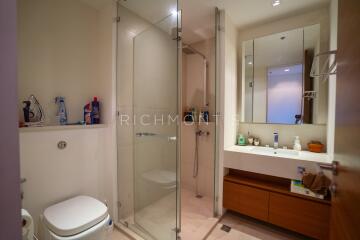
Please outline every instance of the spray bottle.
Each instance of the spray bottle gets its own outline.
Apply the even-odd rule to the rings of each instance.
[[[55,101],[58,106],[58,113],[57,115],[60,125],[66,125],[67,123],[67,116],[65,104],[65,98],[60,96],[55,98]]]

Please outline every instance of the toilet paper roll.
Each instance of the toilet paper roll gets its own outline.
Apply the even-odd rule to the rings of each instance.
[[[34,224],[32,216],[29,214],[27,210],[23,209],[21,210],[22,218],[22,240],[33,240],[34,232]]]

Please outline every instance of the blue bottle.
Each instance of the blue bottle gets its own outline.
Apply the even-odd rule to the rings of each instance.
[[[100,104],[97,98],[98,97],[94,97],[94,99],[91,103],[92,110],[91,115],[91,124],[100,124]]]
[[[67,116],[65,104],[65,98],[60,96],[55,98],[55,101],[58,106],[58,113],[57,115],[60,125],[66,125],[67,123]]]

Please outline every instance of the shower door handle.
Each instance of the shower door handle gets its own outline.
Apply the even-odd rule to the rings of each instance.
[[[155,133],[141,132],[140,133],[136,133],[136,137],[146,137],[153,136],[157,136],[157,134]]]
[[[168,141],[171,142],[176,142],[177,141],[177,137],[175,136],[171,136],[173,137],[168,137]]]
[[[165,138],[170,142],[174,142],[178,139],[177,138],[176,136],[169,136],[171,137],[164,135],[162,135],[154,133],[142,132],[138,132],[140,133],[136,133],[136,137],[152,137]]]

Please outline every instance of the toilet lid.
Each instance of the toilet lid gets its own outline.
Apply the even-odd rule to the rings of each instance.
[[[49,207],[44,211],[44,217],[45,223],[50,230],[56,234],[60,236],[69,236],[74,235],[86,230],[100,222],[106,218],[108,214],[108,210],[105,204],[91,197],[87,196],[77,196],[77,197],[64,201]]]

